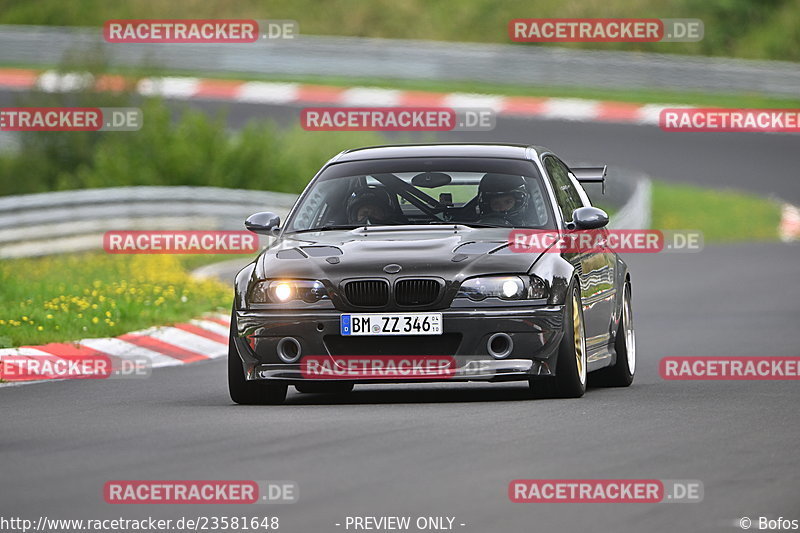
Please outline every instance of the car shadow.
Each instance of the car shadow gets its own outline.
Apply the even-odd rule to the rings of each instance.
[[[351,405],[374,404],[430,404],[518,401],[537,399],[544,399],[531,392],[527,384],[518,383],[516,384],[498,384],[471,386],[443,386],[431,387],[407,385],[367,386],[358,386],[351,392],[344,394],[295,393],[292,387],[284,405]]]

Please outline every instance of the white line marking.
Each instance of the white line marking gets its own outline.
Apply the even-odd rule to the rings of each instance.
[[[590,121],[596,119],[600,102],[593,100],[576,99],[566,98],[562,99],[556,98],[550,98],[544,104],[542,116],[551,119],[557,119],[581,121]]]
[[[162,78],[147,78],[143,79],[138,83],[137,90],[140,94],[148,96],[156,95],[171,98],[187,98],[192,96],[197,92],[201,79],[188,77],[164,77]]]
[[[156,339],[176,346],[211,358],[214,354],[227,353],[227,345],[206,338],[174,327],[159,327],[144,334]]]
[[[638,119],[633,122],[640,124],[658,125],[661,111],[667,108],[674,108],[678,107],[683,108],[689,108],[690,106],[663,104],[649,104],[641,106],[638,112]]]
[[[360,87],[354,87],[343,92],[341,96],[341,104],[347,106],[355,106],[359,107],[372,106],[384,106],[391,107],[399,105],[402,91],[389,89]]]
[[[51,354],[47,352],[34,348],[23,347],[21,348],[14,348],[0,349],[0,359],[4,356],[38,356],[47,355],[55,357]]]
[[[155,351],[135,345],[117,338],[100,338],[96,339],[86,339],[79,342],[80,344],[107,354],[123,358],[134,358],[145,357],[150,359],[152,368],[168,366],[173,366],[183,364],[180,360],[167,356]]]
[[[445,95],[442,105],[446,107],[461,108],[489,108],[499,112],[504,107],[505,101],[504,96],[464,93],[452,93]]]
[[[229,336],[230,332],[229,326],[224,326],[218,323],[207,320],[191,320],[190,323],[208,331],[227,337]]]
[[[292,83],[248,82],[239,87],[234,100],[243,102],[272,103],[277,104],[295,102],[298,97],[298,84]]]
[[[36,84],[42,91],[50,93],[76,91],[92,86],[94,82],[94,77],[88,73],[61,73],[51,70],[43,73],[37,79]]]
[[[230,321],[231,317],[229,314],[217,313],[212,313],[205,316],[210,316],[215,317],[221,320],[227,324],[228,325],[230,325]]]

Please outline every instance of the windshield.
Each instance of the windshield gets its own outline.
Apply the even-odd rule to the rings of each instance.
[[[512,227],[552,229],[554,225],[545,190],[533,164],[526,161],[504,160],[448,160],[443,157],[441,161],[423,160],[398,160],[394,165],[388,160],[331,165],[309,188],[287,222],[286,232],[355,228],[363,226],[457,224],[485,227]]]

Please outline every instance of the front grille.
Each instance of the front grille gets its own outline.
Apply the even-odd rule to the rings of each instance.
[[[441,285],[438,281],[431,279],[405,279],[397,282],[395,286],[395,299],[397,304],[403,306],[407,306],[426,305],[431,304],[437,300],[439,296]]]
[[[347,282],[344,287],[344,292],[347,299],[352,305],[363,307],[379,307],[384,306],[388,303],[389,297],[389,284],[384,280],[358,280]]]
[[[347,356],[351,355],[360,356],[448,356],[455,355],[461,341],[461,333],[446,333],[441,335],[397,336],[363,336],[353,337],[349,336],[329,335],[325,336],[323,340],[331,355],[338,356]]]

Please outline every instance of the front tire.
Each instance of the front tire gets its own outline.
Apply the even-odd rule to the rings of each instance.
[[[234,343],[236,323],[234,314],[231,319],[231,330],[229,336],[228,369],[228,384],[230,396],[233,402],[243,405],[273,405],[283,403],[286,397],[288,387],[286,383],[265,380],[261,381],[248,380],[245,378],[243,365]]]
[[[566,317],[564,335],[558,349],[558,356],[556,366],[556,376],[537,381],[531,380],[529,384],[535,395],[558,398],[579,398],[583,396],[586,390],[587,376],[587,361],[585,337],[584,320],[579,288],[576,281],[570,290],[566,308]]]

